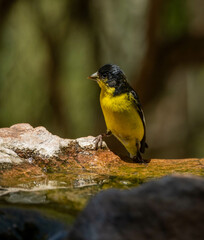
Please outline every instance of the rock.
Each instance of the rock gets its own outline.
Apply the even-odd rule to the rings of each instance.
[[[19,169],[22,165],[23,171],[27,172],[26,169],[36,166],[36,172],[33,168],[34,173],[39,172],[38,166],[42,168],[41,174],[47,171],[47,168],[51,169],[51,167],[53,172],[58,168],[62,162],[69,160],[69,163],[67,163],[67,167],[74,167],[81,168],[77,158],[78,158],[82,161],[87,161],[95,150],[94,149],[95,146],[94,141],[95,138],[91,136],[74,139],[64,139],[52,134],[43,127],[38,127],[34,128],[28,124],[17,124],[7,128],[0,128],[0,168],[1,174],[5,170],[11,169],[14,167]],[[107,153],[108,149],[104,141],[103,144],[103,148]],[[97,156],[93,156],[95,162],[96,158],[98,158]],[[16,165],[20,165],[20,166],[16,167]]]
[[[115,187],[129,189],[152,179],[173,173],[189,173],[204,176],[204,159],[151,159],[148,164],[136,164],[127,159],[121,158],[108,149],[104,142],[102,150],[94,150],[94,136],[75,139],[63,139],[50,133],[43,127],[34,128],[28,124],[17,124],[8,128],[0,128],[0,204],[18,205],[36,204],[41,207],[48,206],[57,212],[59,207],[60,214],[66,215],[68,210],[70,222],[81,211],[90,197],[100,190]],[[122,192],[117,190],[111,190],[100,194],[92,200],[74,226],[70,235],[70,239],[119,239],[143,239],[158,235],[157,239],[181,239],[179,228],[184,236],[195,234],[195,239],[199,239],[202,220],[198,210],[203,213],[201,202],[203,197],[201,191],[201,179],[177,178],[164,178],[158,182],[150,183],[136,189]],[[59,230],[52,239],[62,239],[64,232]],[[13,218],[21,215],[12,211]],[[196,225],[194,233],[190,225]],[[0,230],[3,225],[0,221]],[[2,234],[0,239],[4,239]],[[20,229],[24,229],[23,225]]]
[[[68,233],[68,226],[60,222],[47,217],[41,215],[38,211],[28,210],[17,208],[13,208],[9,207],[5,208],[0,207],[0,240],[11,240],[9,239],[17,240],[22,240],[26,239],[33,240],[45,239],[54,240],[63,240]]]
[[[107,146],[104,141],[102,144],[102,150],[95,151],[95,146],[94,137],[91,136],[74,139],[64,139],[52,134],[43,127],[39,127],[33,128],[30,124],[18,124],[14,125],[9,128],[0,128],[0,186],[7,191],[5,188],[9,187],[16,188],[16,186],[29,186],[39,184],[46,179],[49,182],[47,178],[47,173],[56,173],[63,172],[64,175],[68,174],[69,178],[66,178],[66,182],[69,186],[71,182],[75,184],[79,180],[78,176],[82,176],[83,181],[87,183],[86,178],[90,183],[93,173],[88,171],[89,168],[94,169],[97,173],[102,174],[107,173],[107,170],[109,170],[110,164],[120,166],[120,158],[108,150]],[[97,176],[93,178],[98,178],[98,174]],[[52,178],[56,179],[53,175]]]
[[[26,152],[27,151],[32,152],[33,155],[39,155],[42,157],[50,158],[48,157],[58,156],[58,155],[62,149],[70,147],[74,145],[79,145],[80,149],[85,149],[94,150],[94,137],[88,136],[90,137],[79,138],[75,140],[69,139],[64,139],[50,133],[43,127],[38,127],[34,128],[28,124],[17,124],[8,128],[4,128],[0,129],[0,144],[1,148],[8,149],[10,150],[10,154],[13,154],[13,152],[20,151]],[[107,149],[107,147],[104,141],[102,146]]]
[[[0,198],[5,196],[6,193],[19,192],[23,190],[36,191],[44,191],[49,190],[51,185],[54,189],[67,188],[73,188],[73,196],[69,193],[69,197],[66,196],[67,202],[71,201],[78,211],[82,208],[91,195],[102,189],[113,188],[113,187],[129,189],[149,180],[169,174],[174,173],[189,173],[197,175],[204,176],[204,159],[151,159],[148,164],[136,164],[125,158],[121,158],[108,149],[103,141],[103,149],[95,150],[94,137],[90,136],[76,139],[64,139],[57,136],[53,135],[43,127],[38,127],[34,128],[28,124],[17,124],[7,128],[0,129]],[[54,198],[61,202],[57,196],[61,194],[56,194]],[[85,191],[85,188],[89,188],[90,193]],[[79,191],[86,192],[85,194],[79,194]],[[64,192],[65,196],[68,193]]]
[[[14,151],[4,147],[5,146],[0,146],[0,163],[13,163],[15,164],[22,163],[22,160]]]
[[[72,240],[133,240],[137,239],[142,240],[152,239],[163,240],[168,240],[172,239],[181,240],[191,240],[193,239],[200,240],[204,239],[204,230],[203,226],[204,218],[204,180],[200,178],[194,177],[168,176],[156,181],[149,182],[137,188],[122,191],[113,189],[101,192],[94,197],[80,215],[73,226],[67,239]]]

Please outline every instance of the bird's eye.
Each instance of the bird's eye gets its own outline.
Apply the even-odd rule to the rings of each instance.
[[[103,74],[102,77],[103,79],[107,78],[107,74]]]

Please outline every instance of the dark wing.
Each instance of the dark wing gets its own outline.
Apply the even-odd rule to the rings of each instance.
[[[148,146],[146,142],[146,125],[144,115],[141,104],[139,98],[137,94],[134,90],[135,89],[130,88],[129,94],[130,93],[134,98],[134,100],[135,106],[143,123],[144,129],[144,135],[142,141],[141,139],[141,143],[140,152],[144,153],[145,152],[145,148],[149,147]]]

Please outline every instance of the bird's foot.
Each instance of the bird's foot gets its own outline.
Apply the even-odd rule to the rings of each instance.
[[[145,163],[145,162],[142,157],[140,151],[140,142],[137,138],[136,140],[137,154],[136,155],[132,157],[134,162],[139,163]]]
[[[138,150],[137,155],[133,156],[132,157],[133,161],[136,163],[146,163],[144,159],[142,157],[139,151]]]
[[[103,140],[103,136],[101,134],[97,136],[98,137],[95,137],[94,141],[95,145],[94,149],[95,147],[95,150],[100,149],[102,149]]]
[[[133,159],[133,162],[138,163],[146,163],[144,159],[141,157],[135,156],[131,159]]]
[[[103,137],[108,137],[112,135],[111,131],[109,130],[107,130],[106,133],[101,134],[97,136],[94,140],[95,144],[95,150],[100,149],[102,149],[103,145]]]

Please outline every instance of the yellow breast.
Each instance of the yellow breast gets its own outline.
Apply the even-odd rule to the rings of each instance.
[[[100,100],[101,106],[104,116],[108,131],[109,129],[125,146],[125,141],[131,141],[137,139],[141,141],[144,135],[144,128],[143,123],[137,111],[133,101],[132,101],[128,97],[127,93],[124,93],[117,96],[113,96],[113,93],[114,89],[108,92],[102,90],[100,96]]]

